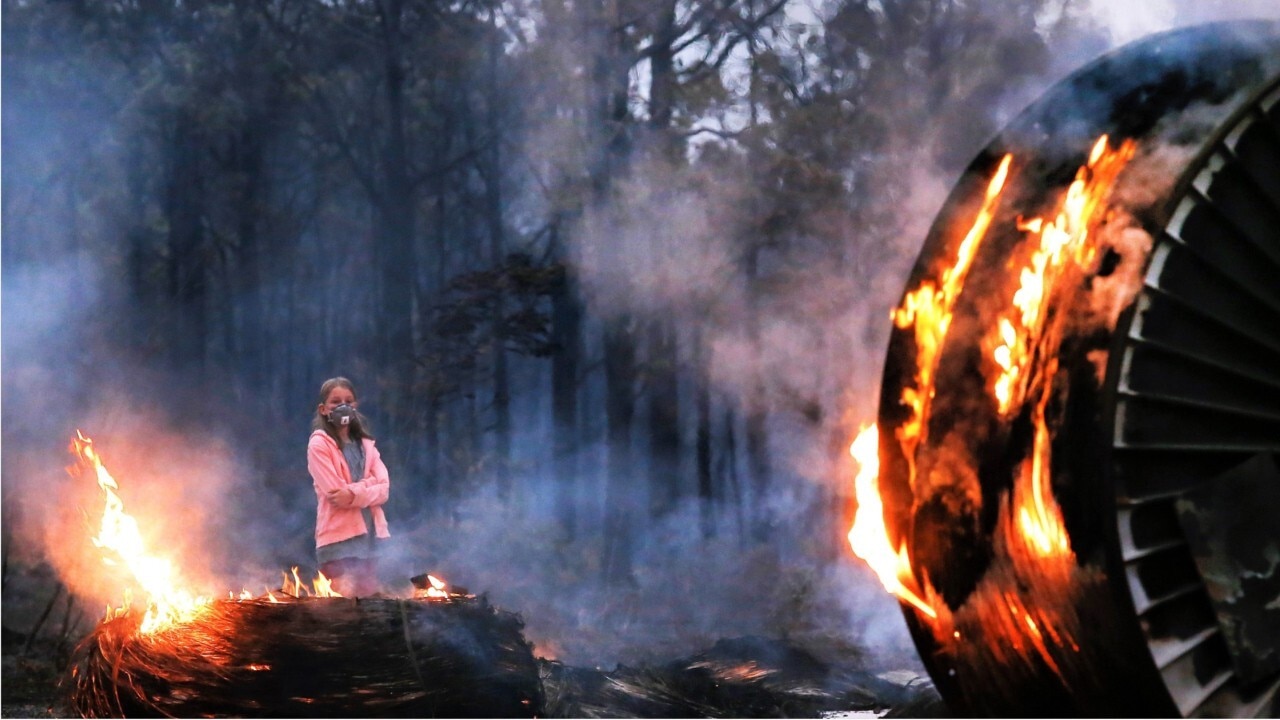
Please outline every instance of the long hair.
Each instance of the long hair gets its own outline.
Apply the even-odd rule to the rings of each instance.
[[[344,377],[335,377],[325,381],[321,386],[312,424],[312,430],[324,430],[340,447],[342,443],[335,427],[319,411],[319,406],[326,403],[329,395],[334,389],[339,387],[349,390],[358,401],[358,395],[351,381]],[[367,438],[373,439],[367,420],[357,409],[350,427],[350,439],[357,441]]]

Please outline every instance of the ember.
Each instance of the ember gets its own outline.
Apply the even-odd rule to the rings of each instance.
[[[475,599],[446,602],[394,599],[309,598],[275,603],[265,600],[211,602],[196,621],[143,635],[136,617],[126,616],[102,624],[78,649],[72,671],[72,704],[85,717],[185,717],[208,716],[326,717],[389,716],[430,717],[531,717],[542,712],[543,700],[538,668],[518,618]]]

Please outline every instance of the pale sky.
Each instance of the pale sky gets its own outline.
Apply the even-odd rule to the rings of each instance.
[[[1257,18],[1280,19],[1280,0],[1140,0],[1088,0],[1091,13],[1110,33],[1113,46],[1118,46],[1156,32],[1218,20]]]

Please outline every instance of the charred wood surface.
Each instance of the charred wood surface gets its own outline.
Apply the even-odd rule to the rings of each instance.
[[[817,717],[824,713],[872,711],[896,717],[940,717],[948,714],[930,681],[919,677],[904,685],[854,667],[830,665],[785,642],[758,637],[719,640],[710,650],[671,662],[633,667],[620,665],[612,671],[572,667],[548,660],[541,663],[548,717],[615,718],[766,718]]]
[[[137,632],[139,618],[126,616],[100,625],[79,647],[71,669],[71,703],[76,712],[86,717],[531,717],[542,714],[543,700],[538,668],[518,616],[496,609],[482,599],[423,600],[316,598],[277,604],[262,600],[214,602],[197,620],[146,636]]]

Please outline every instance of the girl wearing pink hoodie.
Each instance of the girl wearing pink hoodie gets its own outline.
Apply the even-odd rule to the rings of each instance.
[[[367,596],[378,591],[376,560],[382,539],[390,537],[382,506],[389,496],[389,475],[362,416],[358,411],[354,386],[345,377],[336,377],[322,383],[307,452],[308,465],[317,499],[316,531],[317,559],[320,571],[333,581],[339,592],[347,596]]]

